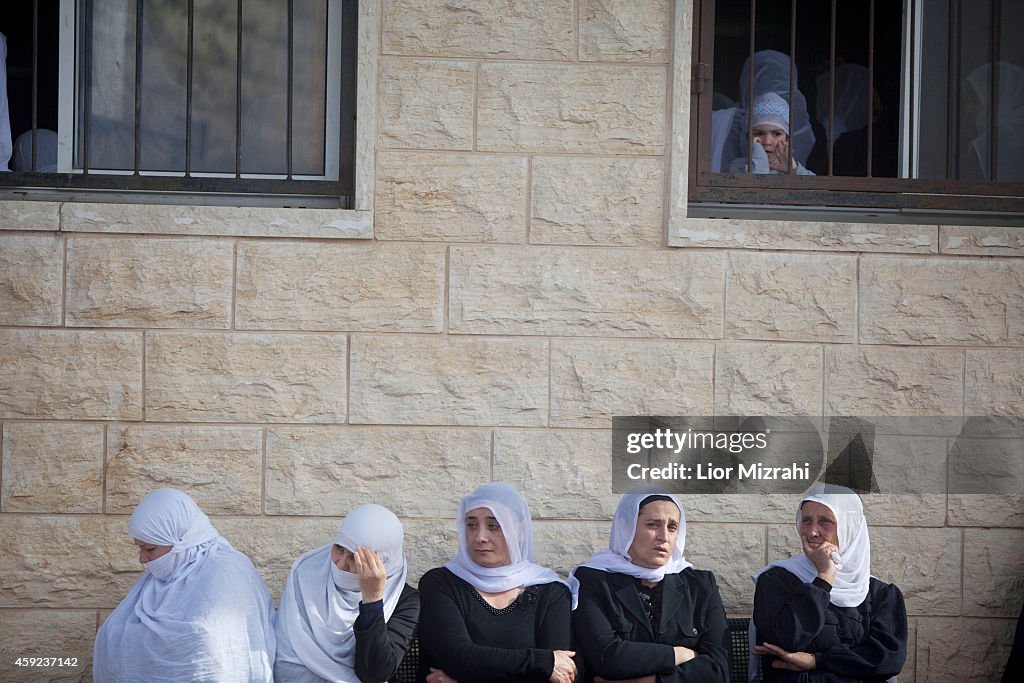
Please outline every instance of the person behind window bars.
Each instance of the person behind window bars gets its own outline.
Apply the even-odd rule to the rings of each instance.
[[[732,168],[736,159],[742,159],[745,164],[749,151],[749,118],[747,113],[751,107],[751,90],[754,98],[764,93],[773,92],[791,104],[792,114],[792,129],[790,140],[796,161],[805,165],[815,143],[816,138],[811,125],[805,96],[798,88],[798,78],[790,94],[790,57],[778,50],[762,50],[754,53],[752,74],[750,57],[746,60],[740,73],[739,84],[739,111],[732,117],[730,128],[722,144],[721,168],[727,171]],[[754,88],[750,87],[752,75]]]
[[[5,34],[0,33],[0,172],[9,171],[8,163],[12,153],[12,139],[7,92],[7,73],[6,69],[7,41]]]
[[[978,135],[969,144],[975,161],[980,165],[982,175],[987,181],[1010,182],[1024,182],[1024,69],[1009,62],[1001,61],[995,63],[998,78],[997,107],[995,120],[996,152],[996,177],[992,179],[990,156],[992,132],[991,91],[992,65],[987,63],[973,70],[966,80],[971,89],[965,89],[967,113],[976,112],[974,119]]]
[[[745,158],[735,158],[730,168],[730,172],[752,172],[756,174],[777,174],[816,175],[807,169],[790,153],[789,108],[785,100],[774,92],[759,94],[754,100],[751,117],[751,164],[749,170]]]

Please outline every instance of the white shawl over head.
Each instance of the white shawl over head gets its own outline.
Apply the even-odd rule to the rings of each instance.
[[[460,545],[457,555],[444,566],[480,591],[493,593],[505,591],[514,588],[556,582],[564,583],[554,571],[533,562],[532,524],[530,510],[524,498],[511,486],[501,483],[489,483],[482,485],[460,501],[456,522]],[[489,568],[480,566],[471,559],[466,536],[466,513],[477,508],[486,508],[491,510],[503,533],[510,556],[510,564],[499,567]]]
[[[250,683],[254,681],[271,681],[275,649],[273,602],[265,584],[251,562],[223,539],[191,498],[175,489],[159,489],[149,494],[137,507],[129,524],[132,537],[155,545],[172,546],[169,553],[146,564],[148,571],[138,579],[127,596],[101,626],[94,645],[93,677],[98,683],[155,680],[181,680]]]
[[[870,540],[862,503],[858,495],[845,487],[819,483],[811,487],[803,497],[800,504],[809,501],[820,503],[829,508],[836,517],[838,542],[841,560],[830,595],[830,602],[839,607],[855,607],[861,604],[867,596],[870,579]],[[819,573],[812,562],[802,552],[787,559],[776,561],[758,571],[753,577],[755,582],[761,573],[774,566],[785,568],[806,583],[811,583]],[[797,531],[800,535],[801,510],[798,506],[796,517]]]
[[[608,548],[597,552],[579,566],[589,567],[609,572],[620,573],[650,581],[659,582],[668,574],[678,573],[693,565],[684,558],[686,527],[684,508],[674,495],[655,491],[626,493],[618,504],[612,524]],[[628,551],[633,541],[640,512],[640,502],[653,495],[668,497],[678,507],[680,515],[679,530],[674,548],[668,561],[665,565],[655,568],[642,567],[633,563]],[[579,584],[574,575],[577,567],[570,574],[570,585],[573,595],[573,609],[577,606],[578,588]]]
[[[994,64],[998,79],[997,86],[998,102],[995,119],[996,133],[997,181],[1024,182],[1024,69],[1009,62],[999,61]],[[977,135],[969,145],[977,156],[984,178],[991,180],[990,150],[992,133],[991,84],[993,73],[993,64],[986,63],[972,71],[966,80],[980,102],[981,107],[976,117]]]
[[[358,616],[361,597],[357,575],[338,569],[332,561],[331,553],[333,545],[337,544],[353,552],[362,547],[379,552],[386,574],[383,603],[385,621],[390,618],[397,606],[407,578],[407,564],[403,549],[404,530],[400,521],[388,508],[374,504],[366,504],[353,509],[342,523],[334,542],[306,553],[293,564],[281,600],[277,628],[281,654],[284,660],[300,664],[321,678],[336,683],[360,683],[355,671],[355,637],[353,626]]]

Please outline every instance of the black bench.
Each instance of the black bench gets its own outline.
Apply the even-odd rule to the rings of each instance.
[[[730,635],[730,642],[732,662],[731,679],[733,683],[746,682],[749,657],[748,636],[749,618],[727,619]],[[400,665],[396,678],[403,683],[414,683],[417,679],[420,654],[418,639],[414,639],[406,655]]]

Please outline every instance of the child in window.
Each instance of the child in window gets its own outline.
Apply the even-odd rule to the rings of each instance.
[[[786,101],[775,92],[766,92],[756,97],[753,102],[751,119],[752,123],[750,133],[753,140],[751,144],[751,160],[752,172],[758,174],[779,174],[792,173],[798,175],[816,175],[791,156],[789,149],[790,144],[789,127],[789,107]],[[749,172],[746,158],[738,158],[733,161],[730,167],[731,172]]]

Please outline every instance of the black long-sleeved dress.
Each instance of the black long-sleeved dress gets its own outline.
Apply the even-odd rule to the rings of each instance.
[[[438,668],[461,683],[513,681],[538,683],[549,680],[554,667],[554,650],[570,650],[570,593],[562,583],[550,583],[527,587],[514,603],[504,609],[495,609],[468,583],[443,567],[429,570],[419,582],[422,605],[419,635],[421,680],[429,673],[429,667]]]
[[[366,683],[388,681],[394,676],[415,635],[420,612],[420,598],[417,590],[406,584],[403,589],[391,618],[385,621],[382,600],[369,603],[360,603],[358,615],[353,627],[356,642],[354,667],[357,677]],[[275,680],[284,683],[320,683],[324,680],[303,666],[280,659],[281,649],[285,648],[294,656],[290,643],[283,643],[278,641],[279,657],[274,670]]]
[[[583,654],[586,682],[598,675],[610,680],[634,678],[655,674],[659,683],[698,682],[702,683],[727,682],[730,676],[729,629],[714,575],[709,571],[701,571],[690,568],[678,573],[668,574],[658,584],[660,593],[645,591],[635,577],[581,566],[574,574],[580,583],[577,609],[572,613],[578,652]],[[696,651],[699,656],[676,667],[673,646],[684,646]]]
[[[831,585],[819,578],[808,584],[782,567],[773,567],[759,576],[756,586],[753,616],[758,644],[768,642],[790,652],[809,652],[815,655],[816,667],[812,671],[794,672],[771,667],[774,656],[761,656],[761,668],[765,681],[788,683],[852,683],[860,681],[883,681],[899,673],[906,659],[907,643],[907,619],[903,596],[896,586],[871,578],[867,598],[857,607],[837,607],[829,602]]]

